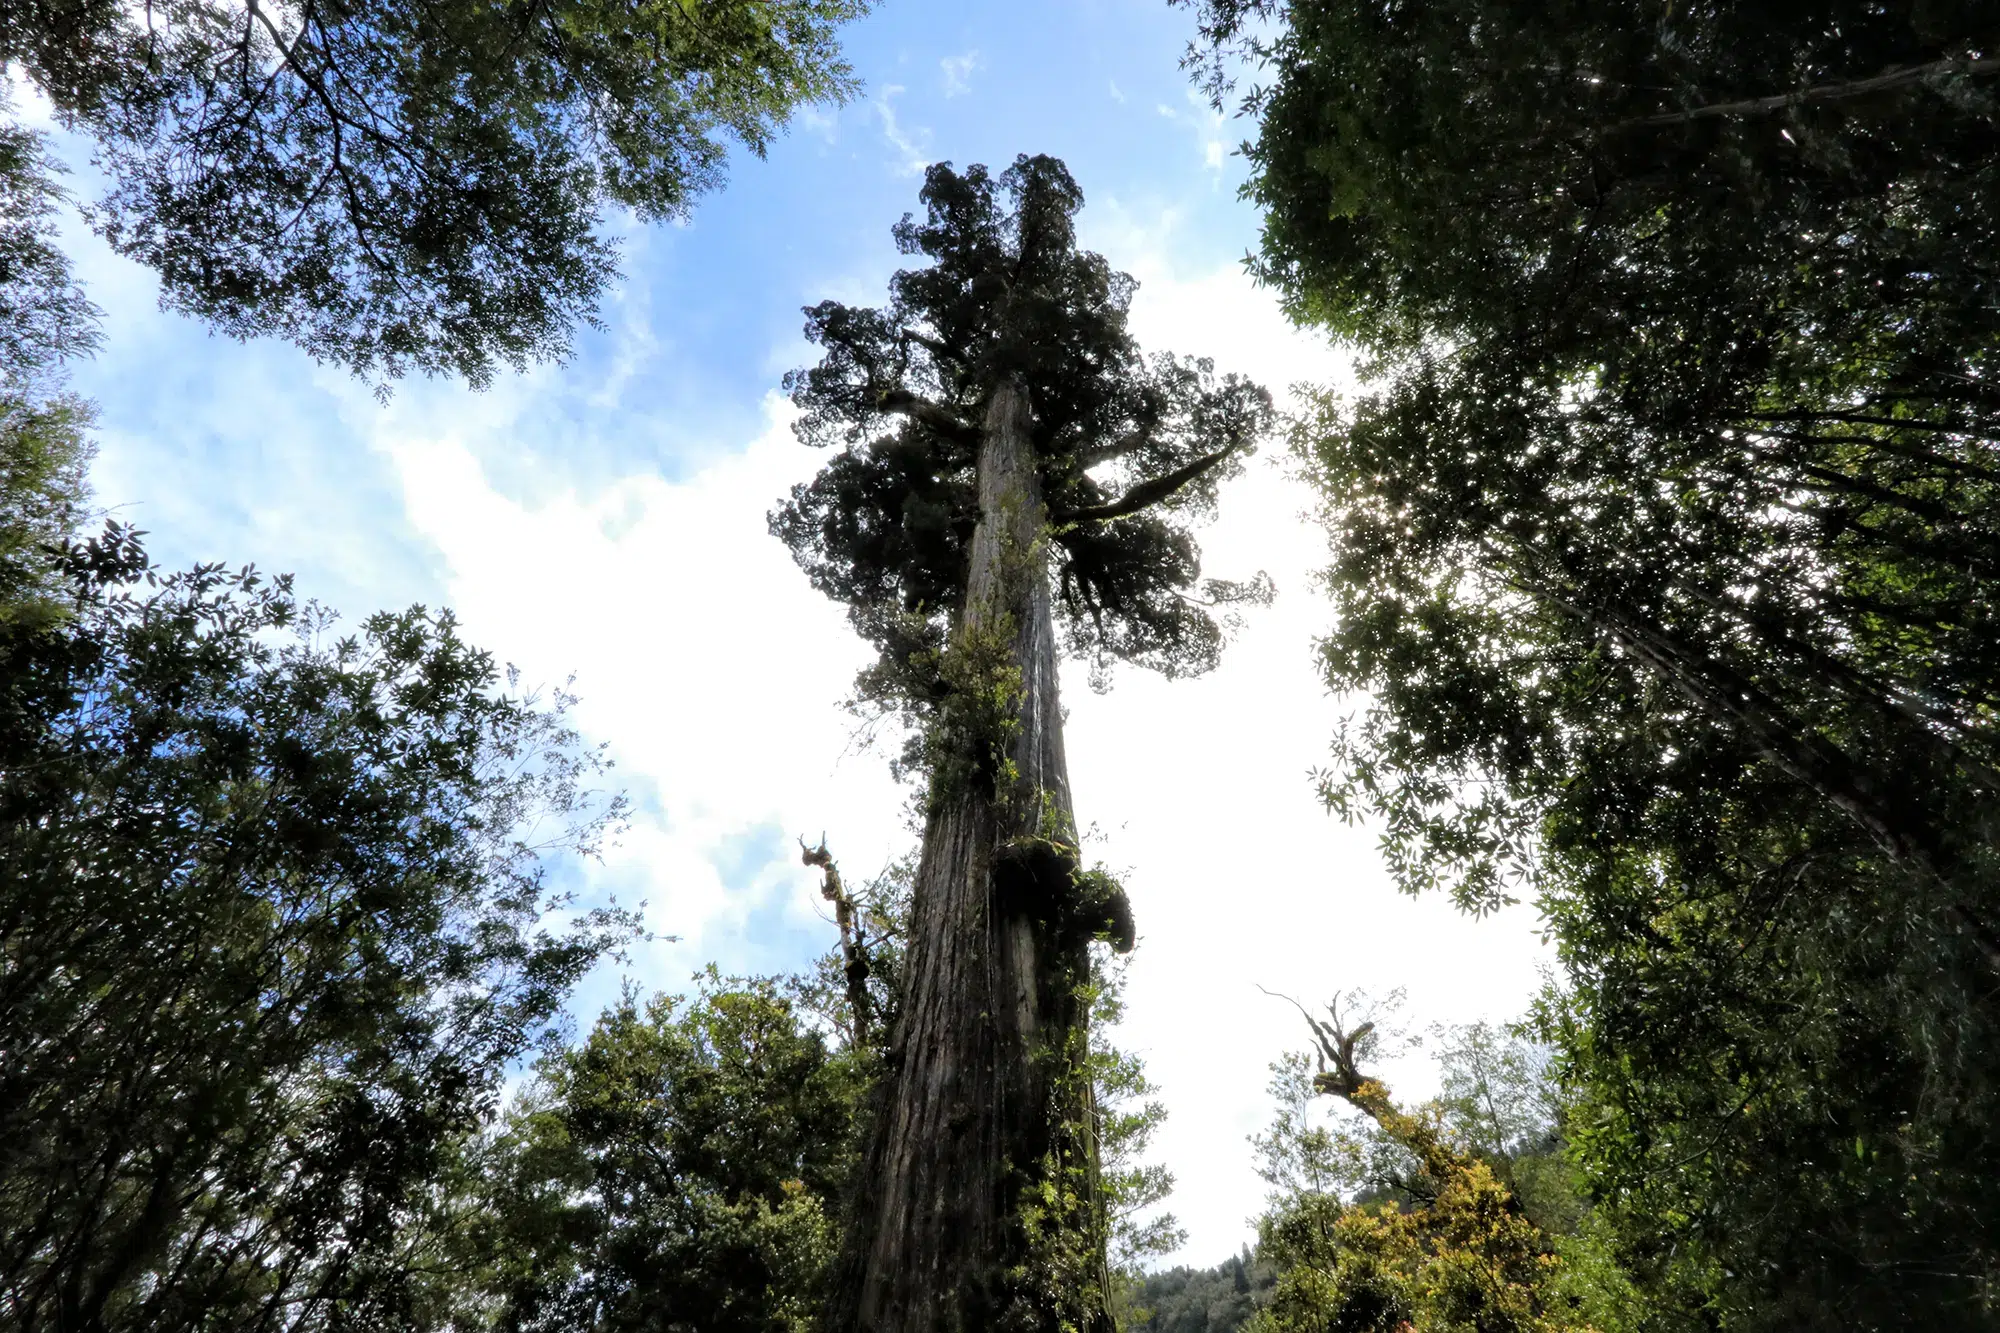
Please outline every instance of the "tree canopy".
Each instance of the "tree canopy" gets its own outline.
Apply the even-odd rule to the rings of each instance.
[[[562,913],[543,876],[544,855],[592,849],[621,816],[622,804],[595,800],[586,785],[599,764],[553,707],[518,693],[442,614],[379,615],[344,636],[280,580],[208,565],[177,576],[155,570],[132,531],[114,526],[88,541],[73,535],[75,435],[42,421],[41,454],[11,447],[39,423],[6,417],[0,681],[0,1229],[0,1310],[20,1329],[300,1329],[372,1322],[422,1328],[449,1302],[438,1274],[418,1258],[462,1142],[492,1110],[505,1068],[549,1032],[572,982],[632,928],[617,910]]]
[[[1425,1041],[1388,1027],[1401,995],[1377,1003],[1353,993],[1328,1005],[1324,1020],[1304,1010],[1313,1035],[1313,1054],[1290,1054],[1272,1065],[1277,1113],[1267,1132],[1254,1138],[1263,1178],[1273,1187],[1255,1258],[1267,1287],[1246,1327],[1256,1333],[1350,1330],[1374,1333],[1523,1330],[1622,1333],[1641,1326],[1648,1312],[1606,1250],[1603,1228],[1579,1194],[1562,1137],[1567,1108],[1551,1076],[1549,1052],[1514,1032],[1483,1024],[1435,1029],[1441,1094],[1415,1107],[1398,1104],[1367,1066]],[[1314,1104],[1325,1096],[1338,1099],[1347,1115],[1325,1116]]]
[[[1272,1192],[1256,1251],[1212,1272],[1141,1281],[1136,1266],[1177,1243],[1167,1167],[1139,1162],[1163,1113],[1139,1062],[1102,1042],[1137,927],[1123,887],[1084,862],[1064,750],[1058,657],[1197,676],[1270,582],[1207,577],[1195,533],[1276,418],[1266,390],[1205,360],[1142,350],[1130,328],[1136,282],[1078,241],[1082,191],[1060,160],[929,167],[884,304],[808,307],[819,363],[784,380],[823,468],[769,515],[770,530],[876,650],[858,698],[911,724],[902,763],[927,778],[922,852],[855,896],[812,846],[841,942],[799,977],[698,977],[689,996],[624,995],[571,1043],[566,998],[639,922],[559,892],[551,858],[592,855],[624,818],[560,691],[538,696],[423,606],[341,627],[283,579],[219,565],[161,570],[129,526],[90,527],[88,405],[63,390],[64,363],[96,347],[99,321],[58,242],[64,178],[46,135],[0,123],[0,1307],[26,1332],[664,1329],[1197,1329],[1658,1333],[1987,1328],[2000,1284],[2000,389],[2000,20],[1975,2],[1173,0],[1195,13],[1194,77],[1251,124],[1246,195],[1264,215],[1252,270],[1292,316],[1361,352],[1359,390],[1307,392],[1288,424],[1331,540],[1323,678],[1356,702],[1317,785],[1335,814],[1376,823],[1396,881],[1482,914],[1531,895],[1561,962],[1522,1028],[1447,1033],[1438,1097],[1399,1104],[1375,1073],[1387,1032],[1335,1007],[1277,1072],[1278,1120],[1254,1142]],[[83,213],[116,250],[159,273],[165,303],[241,338],[274,333],[383,385],[412,371],[471,380],[564,354],[615,276],[618,218],[684,218],[736,146],[761,154],[797,109],[854,93],[837,38],[869,0],[23,0],[0,13],[0,62],[93,145],[107,188]]]
[[[0,16],[0,63],[21,68],[67,126],[92,137],[111,185],[89,216],[115,248],[159,273],[165,303],[240,337],[274,333],[378,381],[414,370],[487,382],[496,370],[564,354],[576,323],[591,321],[616,259],[604,212],[622,207],[645,221],[684,215],[698,195],[719,183],[730,141],[759,154],[798,106],[845,99],[856,85],[838,50],[838,27],[866,10],[866,0],[565,0],[557,4],[395,0],[265,6],[256,0],[158,0],[139,8],[96,0],[26,0]]]
[[[1075,244],[1074,219],[1083,195],[1061,162],[1025,155],[996,179],[983,167],[930,167],[922,193],[925,218],[906,217],[894,230],[900,252],[930,261],[893,277],[890,304],[878,310],[825,302],[808,310],[807,336],[827,350],[819,366],[787,376],[804,441],[841,450],[814,481],[797,487],[771,523],[821,591],[847,604],[855,623],[884,653],[880,684],[919,704],[934,701],[942,681],[911,676],[912,654],[937,653],[964,598],[972,533],[978,519],[976,456],[982,413],[999,383],[1017,381],[1033,406],[1032,444],[1049,520],[1046,554],[1064,641],[1070,652],[1102,664],[1124,659],[1171,675],[1196,674],[1214,666],[1225,632],[1218,608],[1266,594],[1265,584],[1203,579],[1190,523],[1212,511],[1218,484],[1234,473],[1270,422],[1270,400],[1262,389],[1235,375],[1216,376],[1209,360],[1143,355],[1126,324],[1136,282]]]
[[[97,312],[83,293],[68,258],[57,243],[54,221],[64,198],[57,164],[50,159],[44,137],[20,126],[0,123],[0,389],[17,394],[50,378],[66,360],[93,350],[97,341]],[[0,114],[9,109],[0,91]]]
[[[1444,885],[1481,910],[1531,886],[1549,909],[1572,985],[1555,1026],[1597,1126],[1576,1141],[1664,1292],[1747,1325],[1963,1318],[2000,1254],[1982,1176],[1992,1170],[1989,996],[2000,951],[1993,908],[1995,632],[1992,494],[2000,404],[1992,392],[1996,129],[1990,19],[1972,6],[1538,6],[1467,0],[1423,7],[1206,3],[1197,58],[1223,99],[1234,59],[1255,67],[1249,194],[1266,212],[1257,269],[1298,316],[1356,341],[1371,357],[1360,396],[1319,398],[1297,436],[1326,498],[1338,619],[1325,647],[1329,683],[1373,699],[1339,740],[1324,791],[1337,810],[1380,818],[1392,863],[1410,888]]]
[[[819,1032],[773,979],[724,980],[710,971],[687,1000],[662,994],[642,1004],[631,993],[602,1015],[584,1042],[543,1059],[534,1086],[506,1119],[487,1186],[488,1255],[509,1328],[559,1330],[593,1327],[804,1333],[815,1325],[838,1235],[839,1210],[854,1156],[854,1123],[868,1079],[867,1051],[838,1045]]]

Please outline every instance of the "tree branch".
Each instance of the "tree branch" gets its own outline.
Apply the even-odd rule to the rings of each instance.
[[[873,405],[882,412],[906,416],[960,443],[976,443],[979,432],[976,428],[945,408],[905,389],[876,390]]]
[[[1948,883],[1931,838],[1905,831],[1882,799],[1881,784],[1841,747],[1816,734],[1741,672],[1616,606],[1581,604],[1532,570],[1533,555],[1523,551],[1524,560],[1510,561],[1488,541],[1482,547],[1500,568],[1512,571],[1512,582],[1611,637],[1715,723],[1745,736],[1773,763],[1855,821],[1888,855],[1934,882]],[[1989,968],[2000,973],[2000,937],[1984,917],[1961,902],[1947,903],[1946,913],[1967,932]]]
[[[1163,476],[1138,483],[1117,500],[1109,504],[1059,513],[1053,516],[1060,524],[1110,520],[1131,515],[1166,500],[1225,461],[1240,448],[1240,444],[1231,444]]]
[[[854,1044],[859,1048],[867,1043],[872,1010],[866,983],[871,967],[854,902],[845,889],[823,833],[818,847],[808,846],[802,836],[799,840],[803,864],[823,871],[822,897],[835,904],[837,925],[839,930],[848,1000],[852,1011]]]
[[[1137,428],[1109,443],[1090,449],[1078,450],[1076,456],[1078,470],[1086,470],[1097,465],[1126,455],[1138,449],[1152,439],[1157,423],[1150,423],[1145,426]]]
[[[256,0],[250,0],[247,11],[267,30],[284,67],[291,69],[301,82],[318,100],[328,116],[331,135],[331,155],[327,169],[340,179],[346,198],[349,224],[363,252],[379,271],[395,275],[395,269],[376,252],[361,190],[346,160],[342,126],[350,126],[361,134],[380,133],[355,122],[344,114],[322,81],[311,73],[295,52],[301,41],[287,43],[282,31],[263,11]],[[313,14],[309,4],[302,19],[302,42],[304,25],[310,23]],[[400,289],[404,285],[398,275],[395,279]]]
[[[901,337],[922,347],[938,360],[957,359],[958,355],[946,344],[940,340],[909,329],[900,330]]]
[[[1794,106],[1838,101],[1903,87],[1933,78],[1954,74],[1977,76],[2000,72],[2000,59],[1949,58],[1846,83],[1821,85],[1799,91],[1646,116],[1624,121],[1599,131],[1607,135],[1648,128],[1662,128],[1710,119],[1760,115]]]

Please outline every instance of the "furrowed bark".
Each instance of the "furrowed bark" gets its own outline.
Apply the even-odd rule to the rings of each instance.
[[[973,538],[959,643],[1002,635],[1019,678],[1005,749],[1013,773],[937,792],[929,815],[914,893],[902,1006],[854,1209],[834,1327],[875,1333],[1055,1329],[1064,1317],[1088,1333],[1107,1333],[1102,1226],[1087,1079],[1079,1066],[1086,1014],[1077,988],[1087,966],[1087,941],[1060,927],[1048,897],[1067,893],[1075,854],[1051,855],[1074,840],[1057,684],[1056,645],[1041,543],[1046,519],[1023,390],[1003,383],[995,391],[982,426],[978,458],[981,517]],[[1067,1239],[1089,1260],[1081,1281],[1049,1283],[1020,1212],[1025,1191],[1045,1178],[1052,1157],[1068,1182],[1080,1182],[1089,1214]]]

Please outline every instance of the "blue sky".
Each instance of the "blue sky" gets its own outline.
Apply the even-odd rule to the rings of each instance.
[[[866,88],[850,106],[807,114],[763,161],[738,156],[726,190],[702,202],[687,225],[624,230],[625,276],[568,364],[508,377],[479,395],[443,381],[402,384],[388,403],[281,343],[236,344],[157,310],[153,280],[72,226],[73,250],[106,317],[106,347],[75,381],[102,406],[98,499],[143,527],[167,564],[214,558],[296,573],[300,588],[350,615],[415,602],[456,607],[472,637],[541,682],[576,674],[584,728],[609,744],[641,815],[622,845],[579,875],[589,892],[647,901],[650,925],[682,938],[639,950],[630,971],[642,986],[677,988],[706,960],[738,972],[796,967],[834,939],[791,839],[825,832],[851,878],[907,849],[906,796],[839,706],[864,651],[763,530],[763,513],[817,461],[790,437],[777,380],[810,358],[799,309],[822,298],[875,302],[898,261],[888,235],[932,160],[1003,165],[1023,151],[1064,157],[1087,194],[1081,237],[1143,281],[1133,325],[1148,346],[1207,355],[1273,385],[1344,378],[1341,354],[1290,329],[1239,268],[1257,219],[1236,197],[1240,126],[1210,114],[1177,68],[1190,20],[1157,0],[927,4],[890,0],[848,33],[849,55]],[[1120,1042],[1143,1053],[1172,1113],[1159,1150],[1181,1180],[1174,1208],[1192,1235],[1183,1259],[1211,1264],[1237,1248],[1263,1195],[1244,1137],[1267,1121],[1265,1065],[1300,1040],[1296,1016],[1257,987],[1321,997],[1342,986],[1409,987],[1412,1019],[1455,1021],[1518,1014],[1545,957],[1525,910],[1476,923],[1393,893],[1368,830],[1339,827],[1317,807],[1308,776],[1350,701],[1328,699],[1313,674],[1312,640],[1327,618],[1309,583],[1324,544],[1303,516],[1312,503],[1274,448],[1228,491],[1206,546],[1212,573],[1272,572],[1281,596],[1251,621],[1214,677],[1171,685],[1126,672],[1104,697],[1066,675],[1073,785],[1097,852],[1131,884],[1141,933]],[[619,983],[605,974],[578,998],[587,1016]],[[89,169],[72,143],[79,194],[91,192]]]
[[[1222,156],[1235,131],[1194,99],[1176,64],[1187,33],[1184,13],[1152,0],[1086,0],[1082,3],[921,5],[891,0],[848,31],[849,57],[866,86],[848,107],[810,111],[763,161],[739,153],[726,189],[702,201],[687,225],[638,229],[612,221],[624,240],[626,278],[607,304],[608,331],[585,331],[561,376],[538,376],[513,435],[475,446],[495,485],[523,497],[565,485],[596,485],[639,468],[677,479],[761,424],[761,396],[809,352],[798,337],[801,306],[830,296],[869,300],[896,263],[888,225],[915,205],[922,164],[935,159],[1003,165],[1023,150],[1062,156],[1085,186],[1094,212],[1152,226],[1169,255],[1198,263],[1239,257],[1254,240],[1254,217],[1234,200],[1237,164]],[[106,469],[130,480],[163,554],[235,558],[263,550],[277,496],[295,494],[309,511],[339,504],[343,532],[389,512],[390,477],[341,443],[367,408],[346,385],[285,345],[231,346],[185,321],[150,314],[150,281],[106,256],[92,269],[99,300],[113,306],[110,347],[77,381],[104,406]],[[432,560],[386,530],[368,563],[291,549],[275,534],[269,551],[349,606],[408,594]],[[462,394],[452,386],[407,384],[398,395],[444,412]],[[204,478],[182,491],[166,521],[170,478]],[[297,456],[308,439],[321,444],[310,461]]]

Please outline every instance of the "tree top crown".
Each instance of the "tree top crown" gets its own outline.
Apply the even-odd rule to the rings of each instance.
[[[828,301],[807,309],[806,335],[826,350],[819,365],[786,376],[804,442],[842,451],[772,516],[772,526],[822,591],[849,604],[857,626],[883,649],[885,669],[898,673],[913,652],[941,644],[965,597],[968,543],[978,520],[977,467],[985,406],[1003,383],[1025,396],[1048,525],[1046,551],[1068,649],[1101,665],[1120,658],[1178,676],[1212,668],[1224,636],[1218,607],[1268,595],[1268,582],[1202,581],[1189,522],[1212,511],[1218,483],[1235,472],[1270,423],[1272,402],[1264,389],[1235,375],[1218,376],[1209,360],[1144,355],[1127,327],[1136,281],[1077,244],[1074,221],[1084,196],[1063,163],[1048,156],[1023,156],[996,177],[984,167],[931,166],[921,194],[924,215],[906,215],[893,232],[901,253],[929,261],[894,274],[887,306],[866,309]]]

